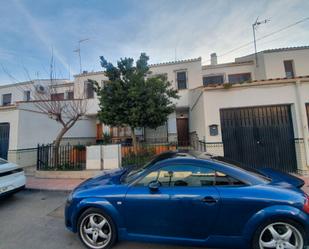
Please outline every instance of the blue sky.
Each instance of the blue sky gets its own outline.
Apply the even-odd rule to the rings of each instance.
[[[259,27],[257,34],[258,38],[309,16],[309,0],[259,0],[255,1],[201,0],[104,0],[0,0],[0,84],[36,78],[48,78],[51,53],[53,49],[56,76],[60,78],[67,78],[79,72],[78,55],[72,51],[77,48],[77,41],[86,38],[90,39],[82,44],[82,60],[83,70],[100,70],[99,56],[103,55],[113,63],[121,57],[137,57],[140,52],[146,52],[150,57],[150,63],[169,61],[176,59],[194,58],[201,56],[204,64],[209,64],[209,54],[217,51],[219,62],[228,62],[239,56],[248,54],[253,52],[253,44],[222,56],[228,51],[252,40],[252,24],[258,16],[261,20],[266,18],[271,20],[268,24]],[[258,50],[280,47],[309,45],[309,20],[258,42]],[[8,76],[8,72],[14,79]]]

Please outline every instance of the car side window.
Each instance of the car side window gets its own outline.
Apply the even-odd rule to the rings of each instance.
[[[159,173],[158,180],[161,184],[161,186],[166,187],[199,187],[210,186],[214,185],[215,177],[215,171],[211,169],[205,167],[201,167],[190,165],[175,165],[173,166],[168,166],[161,168]]]
[[[135,186],[148,186],[150,182],[157,181],[158,177],[159,171],[152,171],[135,184]]]
[[[216,186],[242,186],[246,185],[246,184],[224,173],[216,171],[212,169],[206,167],[202,167],[191,165],[175,165],[171,166],[165,166],[158,170],[151,172],[145,176],[134,185],[137,186],[148,186],[150,182],[159,181],[162,187],[193,187]]]
[[[230,176],[225,174],[226,173],[218,172],[217,170],[216,174],[215,183],[214,185],[219,186],[244,186],[245,184],[241,181],[234,178]]]

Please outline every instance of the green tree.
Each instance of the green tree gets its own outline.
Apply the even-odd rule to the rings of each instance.
[[[169,115],[175,111],[175,106],[173,99],[179,98],[177,91],[172,88],[171,84],[164,75],[159,75],[155,76],[151,75],[148,64],[149,57],[145,53],[141,53],[139,58],[134,65],[134,60],[131,58],[120,59],[115,66],[107,61],[104,57],[100,57],[101,65],[105,70],[105,74],[109,80],[101,87],[97,82],[93,81],[94,87],[99,99],[100,110],[98,114],[99,120],[103,123],[112,126],[129,126],[131,130],[133,145],[137,144],[135,132],[135,128],[142,127],[146,127],[154,129],[164,124],[167,120]]]

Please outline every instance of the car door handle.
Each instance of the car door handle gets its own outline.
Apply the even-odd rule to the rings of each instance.
[[[208,197],[204,197],[202,200],[202,202],[209,204],[214,204],[218,202],[218,200],[210,196],[206,196]]]

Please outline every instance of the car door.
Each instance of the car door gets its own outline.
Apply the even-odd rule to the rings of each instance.
[[[217,190],[213,185],[215,174],[213,170],[204,166],[177,164],[165,165],[151,172],[130,187],[127,193],[125,201],[125,220],[128,233],[170,237],[179,237],[191,239],[206,239],[211,232],[217,218],[219,202],[219,195]],[[149,183],[157,182],[161,185],[155,190],[149,188]]]

